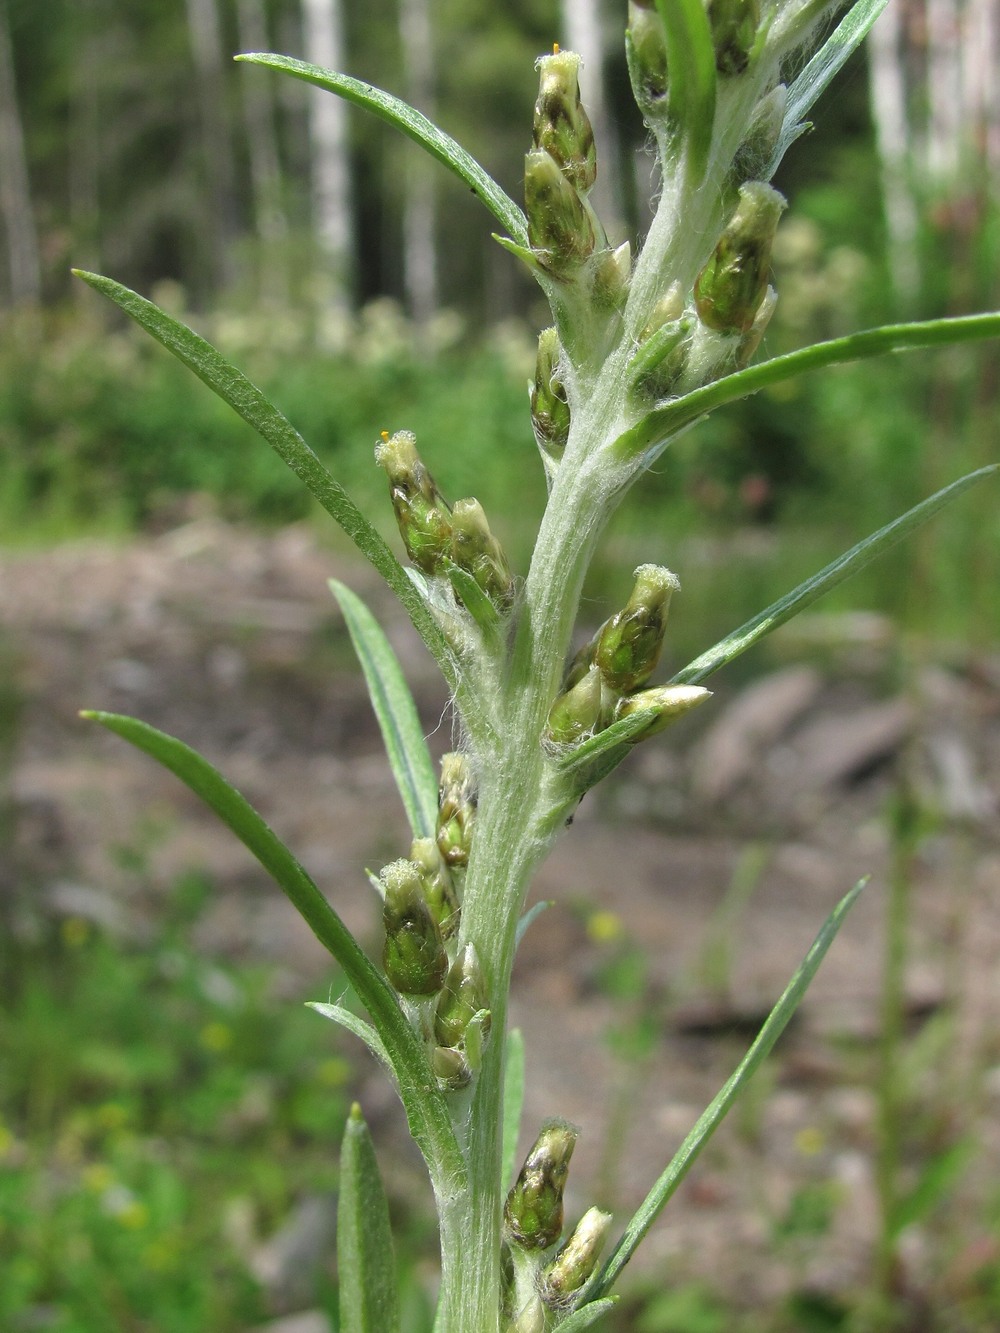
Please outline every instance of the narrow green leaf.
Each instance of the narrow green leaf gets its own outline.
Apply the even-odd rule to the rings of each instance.
[[[318,1002],[307,1002],[306,1007],[311,1008],[322,1016],[338,1024],[359,1038],[392,1075],[392,1065],[384,1045],[375,1029],[368,1023],[342,1005]]]
[[[329,585],[341,608],[365,678],[397,786],[415,838],[432,837],[435,831],[437,812],[437,780],[416,707],[398,660],[383,631],[360,598],[339,581],[331,579]]]
[[[501,624],[499,615],[496,608],[487,595],[480,587],[473,575],[452,561],[446,559],[443,564],[454,593],[479,627],[488,646],[495,650],[499,646]]]
[[[359,1105],[354,1103],[347,1121],[341,1153],[337,1240],[340,1327],[347,1333],[398,1333],[400,1326],[398,1292],[388,1207],[372,1141]]]
[[[694,180],[700,181],[707,163],[714,126],[716,91],[715,52],[706,11],[702,0],[655,0],[665,30],[668,74],[668,113],[679,129],[687,146],[689,164]]]
[[[453,690],[458,681],[452,655],[439,626],[386,543],[290,423],[246,376],[230,364],[212,345],[149,301],[111,279],[74,269],[77,276],[110,299],[191,370],[261,436],[304,483],[316,500],[339,524],[402,601],[414,625],[438,663]]]
[[[513,1184],[518,1140],[523,1106],[525,1081],[525,1047],[521,1029],[514,1028],[508,1032],[506,1042],[502,1130],[502,1156],[501,1179],[502,1187],[505,1191]]]
[[[617,1297],[607,1297],[596,1300],[590,1301],[555,1326],[559,1333],[581,1333],[592,1326],[606,1314],[610,1313],[617,1303]]]
[[[202,799],[237,836],[282,889],[319,940],[337,960],[372,1018],[395,1073],[411,1131],[438,1182],[445,1178],[450,1183],[464,1179],[465,1167],[444,1099],[431,1085],[424,1049],[404,1015],[394,991],[366,955],[299,862],[241,794],[227,782],[207,760],[179,740],[133,718],[99,711],[86,711],[82,716],[100,723],[161,763]]]
[[[523,244],[527,242],[527,226],[523,212],[479,163],[453,139],[417,110],[394,96],[365,82],[287,56],[269,53],[249,53],[235,57],[237,61],[260,65],[286,73],[333,93],[373,113],[403,132],[457,176],[474,193],[515,240]]]
[[[642,709],[613,723],[603,730],[574,746],[562,748],[553,758],[553,762],[562,772],[571,772],[593,763],[609,750],[633,740],[649,727],[658,715],[656,709]]]
[[[769,180],[776,170],[789,146],[811,127],[803,118],[863,40],[887,4],[889,0],[858,0],[790,85],[785,116],[777,146],[764,178]]]
[[[730,1109],[736,1097],[772,1049],[794,1012],[845,918],[868,880],[861,880],[841,901],[827,919],[802,963],[771,1012],[745,1057],[690,1132],[629,1223],[621,1239],[602,1270],[594,1289],[596,1295],[604,1295],[609,1290],[696,1159]]]
[[[893,1208],[889,1228],[891,1237],[896,1240],[909,1228],[924,1221],[932,1210],[944,1200],[954,1197],[955,1187],[977,1154],[979,1146],[974,1135],[968,1134],[932,1156],[923,1166],[913,1187]]]
[[[536,919],[546,910],[555,904],[553,900],[541,900],[533,905],[530,909],[523,914],[518,922],[515,937],[515,948],[519,947],[526,932]]]
[[[788,621],[837,585],[853,575],[900,540],[975,483],[1000,471],[1000,465],[990,465],[967,475],[939,491],[856,545],[819,572],[754,617],[683,668],[672,679],[670,684],[697,684],[748,649],[760,639]]]
[[[969,316],[879,327],[814,345],[758,364],[724,377],[655,409],[616,440],[612,448],[619,458],[644,457],[651,462],[676,433],[695,420],[716,408],[803,373],[831,365],[865,359],[887,353],[1000,337],[1000,311]]]

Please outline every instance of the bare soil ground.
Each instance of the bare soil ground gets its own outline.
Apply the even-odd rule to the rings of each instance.
[[[590,797],[541,873],[535,896],[555,901],[526,934],[519,959],[512,1018],[524,1029],[529,1057],[525,1136],[546,1116],[563,1115],[581,1125],[570,1207],[601,1201],[633,1208],[732,1067],[834,903],[863,873],[873,880],[821,970],[798,1019],[746,1102],[715,1140],[649,1239],[640,1266],[676,1282],[698,1276],[726,1294],[768,1304],[794,1288],[848,1293],[866,1282],[878,1221],[873,1155],[877,1108],[872,1086],[890,846],[885,811],[904,769],[933,819],[914,864],[907,992],[915,1061],[906,1172],[968,1133],[976,1150],[952,1197],[908,1230],[903,1248],[906,1284],[938,1305],[999,1255],[982,1219],[1000,1190],[1000,657],[979,654],[913,667],[901,691],[889,666],[898,645],[880,630],[852,657],[863,669],[850,673],[813,652],[810,666],[774,669],[738,690],[722,676],[696,724],[641,747],[601,794]],[[42,553],[0,554],[0,658],[20,704],[9,773],[14,842],[0,869],[0,888],[19,902],[28,893],[54,913],[91,915],[140,942],[156,930],[157,906],[186,868],[207,870],[218,890],[198,929],[202,948],[223,955],[272,959],[288,998],[326,997],[326,955],[239,845],[168,775],[124,744],[77,719],[80,706],[130,712],[197,745],[243,790],[294,849],[351,927],[376,946],[377,914],[363,872],[405,852],[405,828],[359,671],[325,582],[334,573],[369,598],[406,665],[437,754],[451,747],[450,723],[435,670],[401,614],[366,571],[343,567],[302,528],[267,537],[203,520],[126,546],[76,545]],[[399,1189],[414,1174],[391,1093],[359,1054],[360,1095],[370,1115],[399,1140]],[[649,961],[642,999],[623,1009],[609,994],[608,968],[633,942]],[[642,1012],[656,1016],[652,1053],[641,1064],[615,1055],[614,1027],[634,1027]],[[795,1226],[796,1201],[829,1184],[832,1206],[825,1236]]]

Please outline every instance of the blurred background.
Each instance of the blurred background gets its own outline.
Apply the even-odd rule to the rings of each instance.
[[[398,857],[406,836],[349,645],[324,588],[333,573],[369,597],[409,670],[437,754],[452,744],[442,690],[406,623],[279,461],[197,381],[69,275],[70,265],[104,272],[149,295],[211,339],[268,392],[390,540],[397,540],[371,447],[380,429],[411,428],[446,495],[476,494],[522,572],[545,497],[525,402],[544,305],[469,192],[383,123],[301,83],[231,61],[238,50],[276,50],[348,72],[407,98],[456,136],[517,199],[536,86],[533,60],[555,40],[582,52],[602,171],[594,200],[614,239],[640,242],[659,184],[624,69],[624,6],[607,0],[144,0],[0,0],[0,1326],[12,1330],[334,1330],[336,1145],[350,1099],[359,1095],[387,1154],[410,1333],[427,1328],[435,1240],[420,1172],[378,1071],[299,1003],[338,992],[337,979],[261,875],[169,780],[77,720],[80,705],[131,711],[203,747],[290,841],[353,927],[378,948],[362,867]],[[1000,1328],[1000,997],[996,975],[1000,751],[1000,530],[995,482],[984,484],[719,679],[713,707],[642,750],[589,805],[546,869],[539,893],[558,902],[526,936],[515,1015],[529,1038],[527,1133],[551,1113],[581,1121],[572,1206],[601,1202],[625,1216],[731,1067],[832,903],[864,871],[875,879],[785,1047],[639,1259],[618,1328],[650,1333],[850,1329],[985,1330]],[[635,563],[660,560],[682,577],[667,650],[669,672],[928,493],[997,457],[998,354],[989,344],[886,359],[800,379],[720,412],[672,449],[627,500],[598,553],[582,612],[581,636],[625,598]],[[814,113],[815,129],[792,147],[776,181],[791,203],[774,248],[778,308],[765,342],[768,356],[877,323],[995,309],[1000,293],[1000,8],[996,0],[895,0]]]

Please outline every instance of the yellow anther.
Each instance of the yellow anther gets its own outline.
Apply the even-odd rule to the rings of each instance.
[[[560,46],[558,42],[553,42],[553,55],[558,55],[560,52]]]
[[[383,442],[388,442],[390,438],[390,433],[386,430],[382,430],[380,433],[380,437]]]

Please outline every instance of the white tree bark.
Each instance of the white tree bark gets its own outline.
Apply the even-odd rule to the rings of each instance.
[[[608,115],[604,71],[604,58],[607,45],[601,0],[561,0],[561,30],[564,47],[579,54],[583,61],[580,78],[581,95],[594,130],[598,154],[598,176],[591,198],[598,215],[612,237],[618,234],[622,219],[618,216],[620,195],[619,182],[618,144]]]
[[[314,230],[320,255],[319,294],[321,302],[343,307],[349,304],[350,266],[352,251],[351,188],[346,108],[341,99],[321,89],[310,89],[308,94]],[[340,71],[345,67],[341,0],[302,0],[303,28],[306,60],[324,68]]]
[[[913,301],[919,286],[919,264],[917,250],[918,208],[911,185],[909,129],[908,125],[906,85],[904,76],[902,31],[899,5],[890,4],[875,24],[868,40],[870,93],[881,172],[882,193],[888,239],[890,272],[897,296],[904,305]]]
[[[965,118],[965,105],[960,68],[960,24],[958,0],[927,0],[927,21],[928,59],[926,77],[926,90],[928,109],[926,172],[934,182],[952,187],[957,183],[961,142],[971,128]]]
[[[70,76],[70,92],[68,188],[70,220],[75,265],[94,271],[101,271],[100,223],[101,138],[100,95],[106,41],[103,14],[97,12],[94,0],[79,0],[73,31],[74,56]],[[78,299],[85,299],[87,294],[80,283],[72,288]]]
[[[12,301],[38,303],[41,293],[41,276],[37,232],[31,200],[23,129],[19,109],[6,5],[0,0],[0,209],[3,219],[9,270],[9,292]]]
[[[227,62],[224,54],[216,0],[185,0],[190,43],[197,74],[200,118],[206,173],[206,182],[211,211],[208,230],[210,238],[215,281],[224,286],[231,282],[234,276],[235,193],[233,163],[229,132],[225,117],[225,91]]]
[[[404,288],[410,314],[417,326],[425,324],[438,308],[438,275],[436,245],[435,179],[432,165],[423,153],[410,151],[410,145],[403,145],[407,163],[403,209],[403,270]],[[407,100],[433,120],[435,112],[434,91],[435,67],[430,0],[399,0],[399,23],[404,62]]]
[[[287,240],[289,229],[283,202],[282,173],[274,113],[273,78],[267,71],[244,67],[241,72],[242,102],[253,195],[255,228],[260,245],[259,282],[261,298],[270,304],[287,304],[289,292],[285,258],[279,250]],[[237,10],[239,43],[244,52],[271,50],[263,0],[238,0]]]

